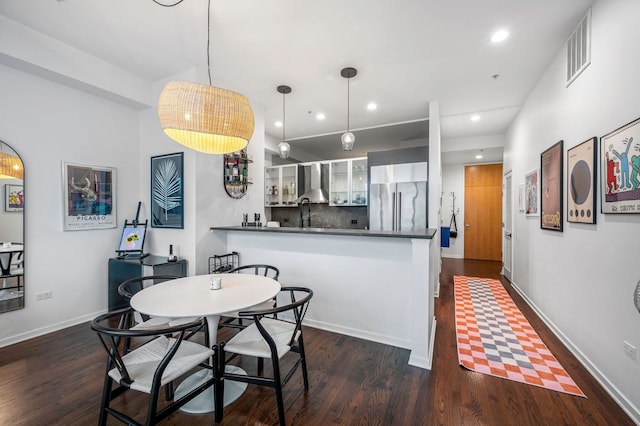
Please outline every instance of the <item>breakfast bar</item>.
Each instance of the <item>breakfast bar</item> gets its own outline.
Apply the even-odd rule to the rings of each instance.
[[[439,249],[433,229],[407,232],[354,229],[330,229],[320,228],[221,226],[210,229],[228,250],[239,252],[241,264],[261,263],[277,265],[280,270],[280,283],[284,286],[302,285],[313,288],[315,296],[305,319],[305,325],[403,348],[410,349],[409,364],[430,370],[435,332],[434,297],[438,283],[439,266],[435,260]]]

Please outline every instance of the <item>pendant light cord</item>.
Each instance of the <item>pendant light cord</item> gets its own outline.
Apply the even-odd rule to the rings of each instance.
[[[286,125],[285,127],[286,119],[285,105],[286,99],[285,101],[286,93],[283,93],[283,129],[282,134],[283,134],[282,138],[282,142],[285,142],[285,131]]]
[[[207,17],[207,69],[208,73],[209,85],[212,86],[211,70],[210,59],[210,18],[211,0],[208,0]],[[185,0],[179,0],[172,4],[165,4],[161,3],[157,0],[151,0],[155,3],[163,7],[173,7],[183,2]]]
[[[352,77],[349,77],[348,79],[347,77],[348,85],[348,101],[347,120],[347,132],[351,131],[350,130],[350,79]]]

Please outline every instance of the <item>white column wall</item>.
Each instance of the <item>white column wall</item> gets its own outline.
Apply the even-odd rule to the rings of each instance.
[[[516,287],[580,359],[630,414],[640,423],[640,362],[628,358],[623,351],[623,340],[640,349],[640,315],[633,305],[633,290],[640,277],[638,262],[640,226],[640,215],[597,214],[597,225],[569,223],[565,221],[563,233],[540,230],[539,218],[528,218],[517,210],[517,187],[524,182],[524,175],[540,166],[540,153],[562,138],[566,150],[594,136],[601,136],[639,117],[640,111],[640,82],[637,71],[640,66],[640,27],[636,22],[640,12],[640,2],[621,0],[602,0],[594,3],[592,17],[592,63],[572,85],[565,88],[565,52],[561,51],[536,85],[507,134],[505,150],[505,170],[513,170],[514,230],[514,249],[513,282]],[[566,168],[564,178],[566,212]]]

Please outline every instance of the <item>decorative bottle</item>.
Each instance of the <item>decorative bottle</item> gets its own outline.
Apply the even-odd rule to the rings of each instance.
[[[239,171],[238,166],[237,159],[234,159],[234,163],[232,169],[232,179],[234,182],[239,180]]]

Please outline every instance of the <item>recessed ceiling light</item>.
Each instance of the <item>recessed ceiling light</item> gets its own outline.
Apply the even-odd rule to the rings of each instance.
[[[484,157],[480,154],[479,154],[475,156],[475,159],[481,159]]]
[[[375,102],[371,102],[367,105],[367,109],[371,111],[376,110],[377,108],[377,104]]]
[[[284,124],[280,121],[277,121],[273,124],[277,127],[282,127],[283,125]]]
[[[470,119],[475,122],[475,121],[479,121],[480,120],[480,116],[478,115],[472,115]]]
[[[316,119],[321,121],[325,119],[325,114],[323,113],[319,113],[316,115]]]
[[[492,42],[496,43],[501,42],[508,38],[509,34],[506,30],[498,30],[492,35],[491,40]]]

